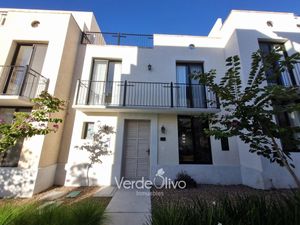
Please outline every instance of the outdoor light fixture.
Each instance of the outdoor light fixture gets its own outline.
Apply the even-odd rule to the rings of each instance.
[[[166,129],[163,124],[161,127],[161,133],[164,134],[166,133]]]
[[[152,69],[152,65],[150,64],[148,64],[148,70],[151,71]]]

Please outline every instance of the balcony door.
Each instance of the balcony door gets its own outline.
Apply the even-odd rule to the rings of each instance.
[[[177,103],[177,107],[201,108],[206,108],[206,96],[205,89],[204,85],[200,85],[198,80],[193,79],[192,76],[194,74],[198,74],[203,72],[203,64],[201,63],[177,63],[176,67],[176,71],[177,83],[175,87],[177,89],[175,89]]]
[[[35,93],[35,91],[38,86],[39,80],[39,76],[35,73],[41,73],[47,49],[47,44],[21,44],[17,46],[17,47],[11,66],[7,79],[4,91],[5,94],[14,95],[21,95],[30,96],[30,92]],[[26,70],[27,65],[31,70],[33,70],[29,77]]]
[[[118,104],[118,91],[119,89],[114,83],[115,78],[120,78],[121,70],[121,62],[117,61],[113,61],[105,60],[95,59],[93,63],[93,67],[92,74],[90,81],[89,95],[88,100],[88,104],[96,105],[107,104]]]

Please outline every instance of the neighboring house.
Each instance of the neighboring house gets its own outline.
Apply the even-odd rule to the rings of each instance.
[[[0,116],[10,120],[13,111],[30,109],[29,97],[34,97],[39,91],[48,88],[49,93],[61,98],[70,100],[67,110],[63,112],[64,124],[58,133],[30,138],[16,146],[21,157],[8,154],[1,160],[0,177],[1,182],[0,195],[17,194],[21,196],[29,196],[53,185],[77,186],[86,184],[86,171],[89,161],[87,152],[77,150],[77,147],[88,142],[99,124],[113,126],[115,131],[108,142],[112,155],[102,156],[103,163],[94,165],[90,173],[90,185],[113,185],[122,178],[133,180],[144,178],[153,179],[158,169],[163,168],[167,177],[174,178],[178,172],[184,170],[199,183],[222,184],[242,184],[261,189],[294,187],[293,180],[285,170],[261,157],[248,152],[248,146],[236,138],[218,140],[204,135],[203,130],[209,126],[200,116],[206,113],[221,113],[215,95],[206,88],[188,76],[192,72],[199,72],[217,68],[218,79],[225,73],[225,58],[234,55],[240,55],[241,61],[243,83],[247,81],[247,75],[251,65],[251,53],[260,48],[267,53],[276,44],[284,45],[287,55],[300,51],[300,18],[292,13],[257,12],[251,11],[232,11],[224,24],[219,18],[207,37],[180,35],[141,35],[110,33],[101,33],[92,13],[0,9],[0,65],[4,65],[1,75]],[[296,70],[282,76],[281,83],[287,85],[300,85],[300,68],[297,64]],[[297,175],[300,176],[300,153],[292,152]],[[296,113],[293,118],[284,116],[280,123],[299,124],[298,116]],[[38,78],[38,82],[31,78],[33,72]],[[213,104],[208,104],[206,100],[214,100]]]

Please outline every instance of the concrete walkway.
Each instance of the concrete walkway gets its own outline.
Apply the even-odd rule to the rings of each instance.
[[[148,190],[142,190],[132,189],[128,190],[124,189],[117,190],[109,204],[106,209],[107,214],[109,217],[109,221],[107,225],[141,225],[145,224],[146,220],[151,214],[150,212],[151,208],[150,191]]]

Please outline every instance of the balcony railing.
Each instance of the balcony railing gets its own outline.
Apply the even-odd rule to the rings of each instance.
[[[162,108],[218,108],[218,102],[215,94],[206,87],[199,84],[191,84],[154,82],[113,81],[115,82],[79,80],[77,84],[77,88],[76,105],[91,105],[119,107],[139,107]]]
[[[108,32],[83,32],[82,37],[82,44],[86,44],[105,45],[115,45],[132,46],[136,46],[146,48],[152,48],[153,46],[153,35],[141,34],[116,33]]]
[[[26,97],[31,98],[37,97],[41,92],[47,90],[49,81],[50,80],[44,77],[36,71],[32,69],[27,66],[0,66],[0,95],[13,95],[22,96]]]

